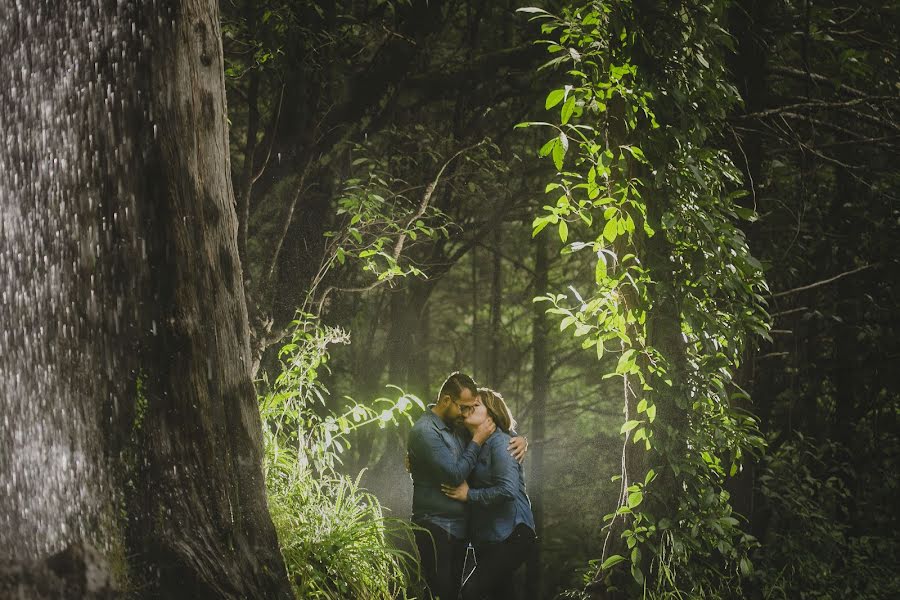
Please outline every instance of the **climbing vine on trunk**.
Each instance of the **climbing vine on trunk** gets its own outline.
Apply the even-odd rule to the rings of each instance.
[[[724,59],[732,44],[725,19],[727,3],[719,0],[684,2],[677,10],[641,2],[579,2],[554,15],[540,8],[519,9],[539,21],[551,59],[544,67],[562,69],[564,84],[548,93],[545,107],[554,117],[548,121],[522,123],[520,127],[545,127],[553,134],[538,153],[552,159],[558,174],[545,188],[549,200],[533,223],[534,236],[551,227],[568,251],[596,254],[594,287],[541,297],[581,343],[601,361],[612,353],[616,365],[603,377],[621,377],[624,409],[621,493],[616,509],[605,518],[606,543],[586,588],[631,593],[636,588],[660,592],[678,590],[698,596],[737,587],[752,568],[747,554],[756,541],[741,529],[741,517],[732,511],[724,482],[739,472],[744,458],[765,448],[754,417],[733,405],[747,396],[733,379],[744,351],[756,336],[769,336],[762,265],[751,255],[737,221],[756,218],[752,209],[742,205],[741,176],[723,147],[724,115],[740,98],[725,72]]]

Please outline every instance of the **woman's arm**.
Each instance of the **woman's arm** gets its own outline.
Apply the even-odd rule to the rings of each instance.
[[[493,505],[508,502],[513,500],[519,481],[519,464],[508,451],[502,439],[498,438],[495,442],[490,444],[491,459],[490,486],[478,488],[469,488],[468,493],[468,502],[485,505]]]

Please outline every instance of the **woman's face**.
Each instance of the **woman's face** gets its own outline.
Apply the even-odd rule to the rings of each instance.
[[[470,429],[475,429],[485,421],[488,417],[487,409],[484,405],[480,396],[476,396],[475,402],[466,410],[463,416],[465,426]]]

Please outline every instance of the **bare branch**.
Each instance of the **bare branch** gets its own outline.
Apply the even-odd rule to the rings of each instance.
[[[402,251],[407,236],[406,232],[416,221],[422,217],[430,204],[433,193],[443,174],[449,165],[457,158],[463,154],[485,144],[484,139],[482,141],[462,149],[457,152],[445,162],[439,170],[433,181],[430,182],[426,188],[417,211],[407,222],[396,243],[393,252],[394,260],[398,259]]]
[[[810,99],[809,101],[782,106],[759,112],[743,115],[744,118],[761,118],[779,114],[788,111],[805,108],[845,108],[869,102],[883,102],[887,101],[900,102],[900,97],[892,96],[865,96],[841,102],[829,102]]]
[[[832,283],[844,277],[875,267],[879,266],[879,263],[866,265],[841,273],[830,278],[799,287],[779,292],[772,294],[772,297],[780,297],[809,290]]]
[[[843,84],[838,84],[828,77],[800,69],[790,67],[778,66],[772,66],[771,71],[778,74],[803,79],[809,79],[818,83],[824,83],[843,92],[859,97],[866,96],[865,92],[859,90]]]

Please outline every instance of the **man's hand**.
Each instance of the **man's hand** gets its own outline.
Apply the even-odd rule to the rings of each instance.
[[[467,502],[469,487],[466,481],[463,481],[460,485],[455,487],[446,484],[442,484],[441,489],[444,494],[451,498],[463,502]]]
[[[473,433],[473,441],[479,445],[483,445],[486,440],[496,429],[496,425],[492,418],[488,417],[483,421]]]
[[[516,436],[518,437],[511,438],[509,443],[508,450],[515,460],[521,464],[522,464],[528,449],[528,444],[527,439],[523,436]]]

